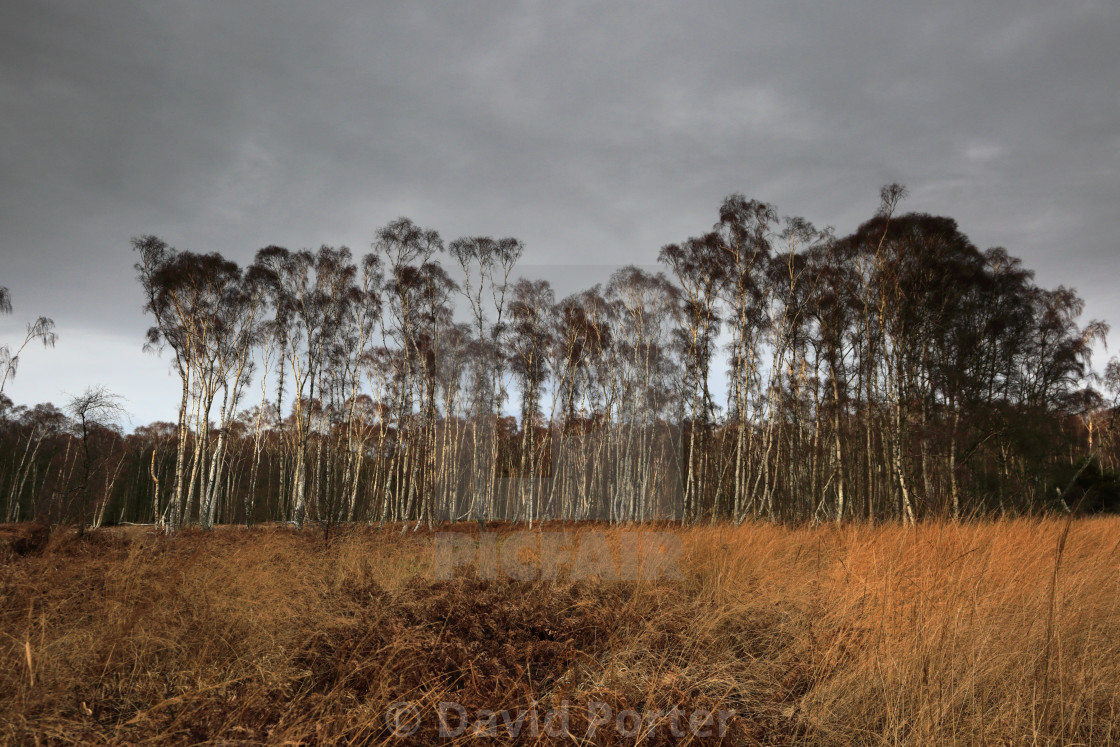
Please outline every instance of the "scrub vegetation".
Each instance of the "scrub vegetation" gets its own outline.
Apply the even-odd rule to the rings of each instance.
[[[468,712],[573,704],[570,731],[582,737],[589,723],[581,704],[598,702],[643,713],[672,707],[734,710],[724,744],[1108,744],[1120,739],[1120,520],[1101,518],[863,524],[786,527],[765,522],[653,528],[677,533],[683,544],[679,580],[616,581],[566,576],[551,580],[480,579],[469,566],[447,581],[434,578],[432,533],[354,527],[332,533],[273,526],[184,530],[172,538],[145,527],[85,531],[5,525],[0,580],[0,740],[9,744],[177,744],[572,743],[568,738],[464,735],[440,741],[436,711],[441,700],[458,703]],[[418,704],[419,731],[395,738],[386,724],[386,709],[405,699]],[[544,523],[537,531],[605,532],[617,552],[624,525]],[[589,744],[633,744],[614,729],[600,728]],[[673,742],[662,722],[640,743]],[[475,533],[474,523],[444,528]]]

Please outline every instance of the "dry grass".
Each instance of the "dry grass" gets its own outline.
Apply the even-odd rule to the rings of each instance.
[[[459,702],[470,711],[596,701],[639,711],[672,706],[735,709],[726,744],[1107,744],[1120,740],[1120,519],[963,524],[791,529],[764,525],[677,529],[684,543],[683,580],[654,582],[433,580],[431,536],[355,528],[333,538],[329,549],[318,530],[228,529],[161,539],[146,530],[32,536],[29,527],[6,527],[0,553],[0,738],[6,743],[426,744],[438,741],[434,708],[441,699]],[[385,710],[400,699],[423,703],[424,726],[407,740],[389,735]],[[634,743],[604,727],[592,743]],[[570,731],[583,735],[587,717],[574,708]],[[672,736],[662,727],[646,743],[668,743]]]

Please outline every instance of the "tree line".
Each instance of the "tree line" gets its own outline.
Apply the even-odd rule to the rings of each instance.
[[[660,248],[658,272],[628,265],[600,284],[558,300],[548,280],[516,278],[524,244],[514,238],[462,237],[445,244],[439,233],[401,217],[380,229],[364,257],[327,245],[313,251],[267,246],[244,268],[220,255],[177,250],[153,235],[134,238],[137,278],[151,326],[145,345],[166,357],[181,382],[177,421],[146,425],[125,436],[114,422],[120,399],[96,386],[63,407],[14,408],[0,390],[0,516],[9,521],[49,515],[89,522],[157,522],[170,531],[192,524],[284,522],[397,522],[585,520],[782,521],[892,520],[1120,508],[1117,441],[1112,425],[1120,389],[1120,361],[1094,375],[1090,355],[1109,329],[1103,322],[1079,323],[1084,304],[1072,289],[1042,289],[1022,262],[1001,248],[977,249],[950,218],[897,211],[905,189],[885,186],[877,213],[850,235],[840,236],[736,193],[725,198],[709,231]],[[25,339],[54,342],[50,320],[39,320]],[[15,370],[7,345],[0,361]]]

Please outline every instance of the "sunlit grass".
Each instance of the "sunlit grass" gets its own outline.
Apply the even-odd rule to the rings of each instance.
[[[436,742],[434,704],[447,699],[473,709],[597,701],[639,710],[677,705],[737,711],[725,743],[888,744],[1109,744],[1120,736],[1120,518],[976,523],[785,528],[767,524],[676,529],[683,542],[682,580],[647,582],[477,580],[468,573],[443,583],[432,578],[433,539],[430,534],[358,528],[333,533],[329,546],[318,529],[229,528],[162,538],[142,529],[104,531],[80,537],[57,531],[23,556],[0,547],[0,736],[7,743],[61,742],[375,743],[390,738],[383,714],[392,701],[414,700],[433,710],[411,743]],[[576,531],[607,531],[617,548],[620,532],[637,528],[581,525]],[[609,730],[599,730],[595,742],[631,743]]]

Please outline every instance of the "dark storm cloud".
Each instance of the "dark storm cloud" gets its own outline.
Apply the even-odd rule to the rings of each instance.
[[[880,183],[902,180],[913,189],[907,209],[952,215],[979,246],[1004,245],[1039,270],[1040,283],[1075,285],[1089,301],[1087,315],[1120,320],[1111,292],[1116,267],[1120,113],[1114,88],[1120,15],[1114,3],[943,3],[909,7],[894,3],[601,3],[579,2],[335,4],[269,3],[36,3],[10,9],[0,30],[0,284],[11,286],[17,311],[0,329],[11,340],[20,321],[43,312],[60,323],[59,349],[30,358],[11,392],[17,400],[51,399],[84,386],[77,349],[89,364],[101,339],[133,376],[103,382],[133,392],[140,420],[160,414],[165,365],[138,352],[143,328],[127,239],[151,231],[184,249],[219,250],[243,262],[269,242],[295,247],[345,243],[364,252],[376,227],[403,213],[451,238],[466,233],[516,235],[528,244],[527,263],[651,263],[660,245],[706,229],[723,195],[737,190],[846,232],[871,215]]]

